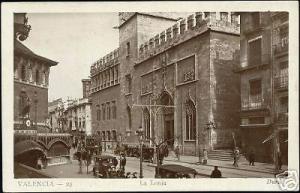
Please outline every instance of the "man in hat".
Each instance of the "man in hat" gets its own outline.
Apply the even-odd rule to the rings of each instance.
[[[220,170],[218,170],[218,166],[214,166],[214,170],[212,172],[210,176],[212,178],[221,178],[222,176],[222,175]]]

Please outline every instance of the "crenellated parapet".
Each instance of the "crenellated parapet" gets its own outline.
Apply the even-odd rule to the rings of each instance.
[[[168,49],[188,40],[209,30],[217,31],[239,35],[240,31],[239,17],[237,14],[228,12],[197,12],[189,16],[178,21],[177,23],[158,34],[151,38],[147,41],[140,45],[139,50],[139,56],[137,62],[137,64],[147,59]]]
[[[116,49],[98,60],[93,64],[92,63],[90,71],[91,77],[102,71],[106,70],[106,69],[119,63],[119,48]]]

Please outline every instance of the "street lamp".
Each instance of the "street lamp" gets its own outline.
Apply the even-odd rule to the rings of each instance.
[[[138,177],[143,178],[143,171],[142,167],[143,155],[143,141],[144,131],[142,127],[140,126],[138,130],[137,129],[136,133],[139,138],[137,139],[139,139],[140,149],[140,176]]]
[[[35,128],[37,131],[37,105],[38,101],[37,97],[37,93],[38,92],[34,91],[34,97],[35,111]]]

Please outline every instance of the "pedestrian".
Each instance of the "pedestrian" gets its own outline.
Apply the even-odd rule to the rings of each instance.
[[[204,148],[203,153],[203,163],[202,161],[203,165],[206,165],[208,160],[208,153],[206,149],[207,148]]]
[[[282,159],[281,152],[278,152],[278,169],[281,170],[282,164]]]
[[[222,176],[222,175],[220,170],[218,170],[218,166],[214,166],[214,170],[212,172],[210,176],[212,178],[221,178]]]
[[[175,153],[177,160],[180,160],[179,147],[178,145],[176,146],[174,152],[175,150]]]
[[[253,150],[251,150],[249,156],[249,165],[255,166],[254,165],[255,159],[255,155]]]
[[[238,161],[239,155],[239,151],[238,147],[236,147],[233,154],[234,160],[233,166],[238,167]]]
[[[115,169],[117,167],[118,163],[118,162],[117,158],[113,158],[112,163]]]
[[[126,160],[125,154],[123,153],[121,154],[120,165],[120,169],[125,172]]]

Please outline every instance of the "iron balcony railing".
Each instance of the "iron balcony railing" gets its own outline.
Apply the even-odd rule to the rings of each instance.
[[[277,115],[277,122],[280,123],[288,123],[288,112],[279,112]]]
[[[263,99],[261,95],[256,95],[258,96],[250,96],[249,99],[243,100],[241,105],[241,109],[244,110],[252,110],[261,109],[266,107],[266,104],[265,104]]]
[[[282,43],[280,44],[275,45],[274,50],[274,54],[280,54],[284,52],[287,52],[288,50],[289,45],[288,41],[283,44]]]
[[[274,79],[275,84],[274,85],[276,89],[287,89],[288,87],[288,76],[289,75],[286,74],[282,75],[275,77],[275,81]]]

